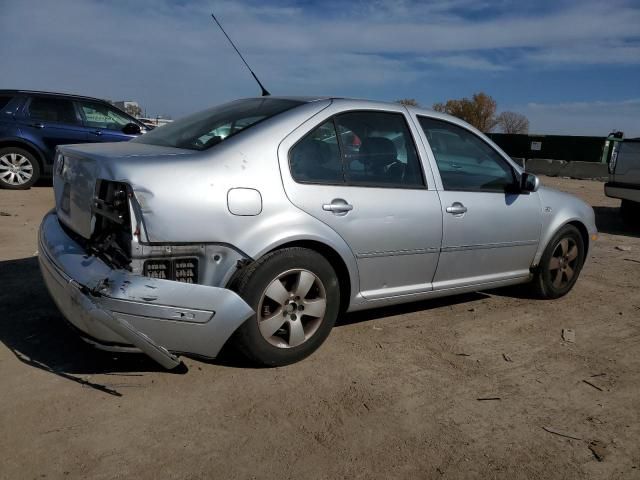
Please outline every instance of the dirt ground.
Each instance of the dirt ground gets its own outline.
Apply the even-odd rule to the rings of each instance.
[[[51,187],[43,186],[20,192],[0,192],[0,220],[0,478],[169,478],[262,479],[334,478],[640,479],[640,235],[625,229],[618,217],[618,201],[605,198],[601,182],[543,178],[543,183],[580,195],[595,207],[600,234],[574,291],[559,301],[531,300],[516,289],[461,296],[344,316],[320,350],[303,362],[278,369],[254,369],[229,351],[214,363],[186,358],[187,374],[168,373],[140,355],[111,355],[90,348],[67,329],[43,286],[35,257],[37,224],[53,203]],[[575,343],[563,342],[561,329],[575,330]]]

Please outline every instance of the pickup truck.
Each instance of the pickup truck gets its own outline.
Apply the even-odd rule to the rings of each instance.
[[[626,222],[636,224],[640,214],[640,138],[620,141],[616,143],[609,162],[609,180],[605,185],[605,195],[609,197],[621,199],[621,215]]]

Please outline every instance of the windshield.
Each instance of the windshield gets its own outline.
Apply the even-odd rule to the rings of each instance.
[[[221,142],[239,132],[259,122],[302,104],[300,101],[284,99],[262,98],[235,101],[211,108],[180,119],[170,124],[160,127],[133,140],[133,142],[186,149],[199,150],[205,150]]]

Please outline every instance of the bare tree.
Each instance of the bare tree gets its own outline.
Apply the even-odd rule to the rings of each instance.
[[[474,94],[471,99],[466,98],[449,100],[445,103],[435,103],[432,108],[436,111],[446,113],[457,117],[471,124],[483,132],[489,132],[496,126],[497,122],[495,114],[497,106],[496,101],[490,96],[482,92]]]
[[[515,112],[505,111],[498,115],[496,119],[498,125],[504,133],[513,134],[527,134],[529,131],[529,121],[526,116]]]
[[[405,99],[400,99],[395,101],[395,103],[398,103],[403,105],[410,106],[420,107],[419,103],[416,99],[412,98],[403,98]]]

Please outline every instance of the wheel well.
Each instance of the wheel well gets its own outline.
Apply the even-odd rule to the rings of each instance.
[[[300,247],[310,249],[315,251],[327,258],[336,272],[339,284],[340,292],[340,312],[346,311],[350,302],[351,294],[351,285],[349,271],[341,256],[331,247],[318,241],[307,240],[296,241],[280,245],[267,253],[285,248],[294,247]]]
[[[589,240],[590,240],[588,231],[585,225],[582,223],[578,221],[573,221],[568,223],[568,225],[572,225],[578,229],[581,235],[585,249],[585,255],[589,250]]]
[[[38,162],[40,169],[42,175],[44,168],[44,160],[42,155],[38,149],[27,143],[13,140],[9,140],[0,142],[0,148],[13,147],[20,148],[27,151],[33,155]]]

